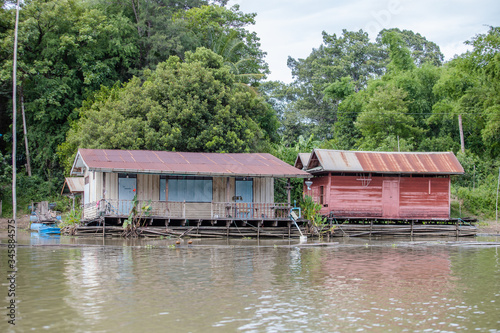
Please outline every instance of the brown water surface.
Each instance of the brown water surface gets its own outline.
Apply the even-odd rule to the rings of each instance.
[[[340,244],[324,247],[297,247],[296,240],[245,240],[193,241],[192,246],[184,242],[176,248],[174,240],[135,240],[59,237],[41,238],[36,234],[19,232],[18,270],[16,293],[17,310],[15,331],[6,318],[8,301],[7,292],[7,246],[0,247],[2,311],[0,332],[46,331],[51,332],[330,332],[457,332],[461,331],[500,332],[500,246],[469,243],[477,240],[376,240],[362,239],[340,240]],[[63,244],[76,246],[32,246],[41,244]],[[0,239],[5,244],[7,238],[4,232]],[[482,240],[499,242],[499,238]]]

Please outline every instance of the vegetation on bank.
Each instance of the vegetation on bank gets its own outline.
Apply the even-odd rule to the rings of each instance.
[[[77,147],[222,152],[270,152],[292,165],[298,152],[309,152],[314,148],[393,151],[454,151],[467,174],[452,178],[452,196],[459,202],[458,210],[487,218],[494,218],[500,154],[500,27],[491,27],[487,33],[472,37],[467,43],[471,50],[445,63],[438,45],[415,32],[396,29],[383,29],[373,43],[365,31],[344,31],[340,34],[323,33],[323,42],[304,59],[287,59],[294,81],[289,84],[264,80],[269,71],[257,35],[246,29],[255,22],[255,14],[242,13],[237,5],[228,9],[226,0],[160,0],[153,3],[136,1],[25,0],[20,13],[18,83],[26,118],[33,176],[29,177],[24,169],[27,162],[23,140],[18,139],[18,204],[24,212],[31,203],[43,200],[58,202],[57,210],[69,210],[70,202],[59,195]],[[4,216],[11,214],[11,112],[14,11],[8,0],[3,0],[0,12],[0,156],[0,194]],[[302,180],[293,180],[293,201],[302,201]],[[283,180],[276,182],[276,201],[286,201]],[[459,116],[462,120],[465,152],[461,152]],[[18,137],[22,139],[22,122],[19,118]]]

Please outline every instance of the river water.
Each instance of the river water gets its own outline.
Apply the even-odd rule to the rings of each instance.
[[[59,237],[41,238],[36,234],[18,232],[15,327],[8,323],[7,246],[0,246],[2,312],[0,332],[46,331],[51,332],[400,332],[457,332],[461,331],[500,332],[500,238],[438,239],[400,239],[371,240],[367,238],[340,239],[328,246],[297,246],[297,240],[193,240],[192,245],[184,242],[177,246],[170,239],[140,240]],[[0,241],[6,245],[7,235],[0,232]]]

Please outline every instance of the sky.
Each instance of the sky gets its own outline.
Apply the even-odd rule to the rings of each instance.
[[[271,71],[268,79],[288,83],[292,82],[291,70],[286,65],[289,56],[296,59],[305,58],[310,54],[313,48],[318,48],[322,43],[322,31],[340,36],[343,28],[352,31],[364,30],[373,41],[379,31],[385,28],[395,28],[410,30],[423,36],[428,40],[436,43],[447,60],[466,52],[469,48],[463,43],[476,35],[486,33],[490,26],[500,26],[500,0],[494,0],[338,0],[229,0],[228,7],[238,3],[243,13],[257,13],[255,25],[246,27],[248,31],[255,31],[261,42],[261,49],[267,53],[266,59]]]

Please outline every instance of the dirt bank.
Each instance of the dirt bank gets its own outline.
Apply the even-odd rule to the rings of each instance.
[[[17,216],[17,227],[20,229],[28,229],[29,227],[30,222],[29,217],[28,215]],[[4,218],[0,218],[0,230],[4,230],[8,228],[8,220],[10,219]]]
[[[490,221],[484,221],[486,222],[481,222],[477,224],[478,229],[478,233],[483,234],[495,234],[500,235],[500,222]]]

